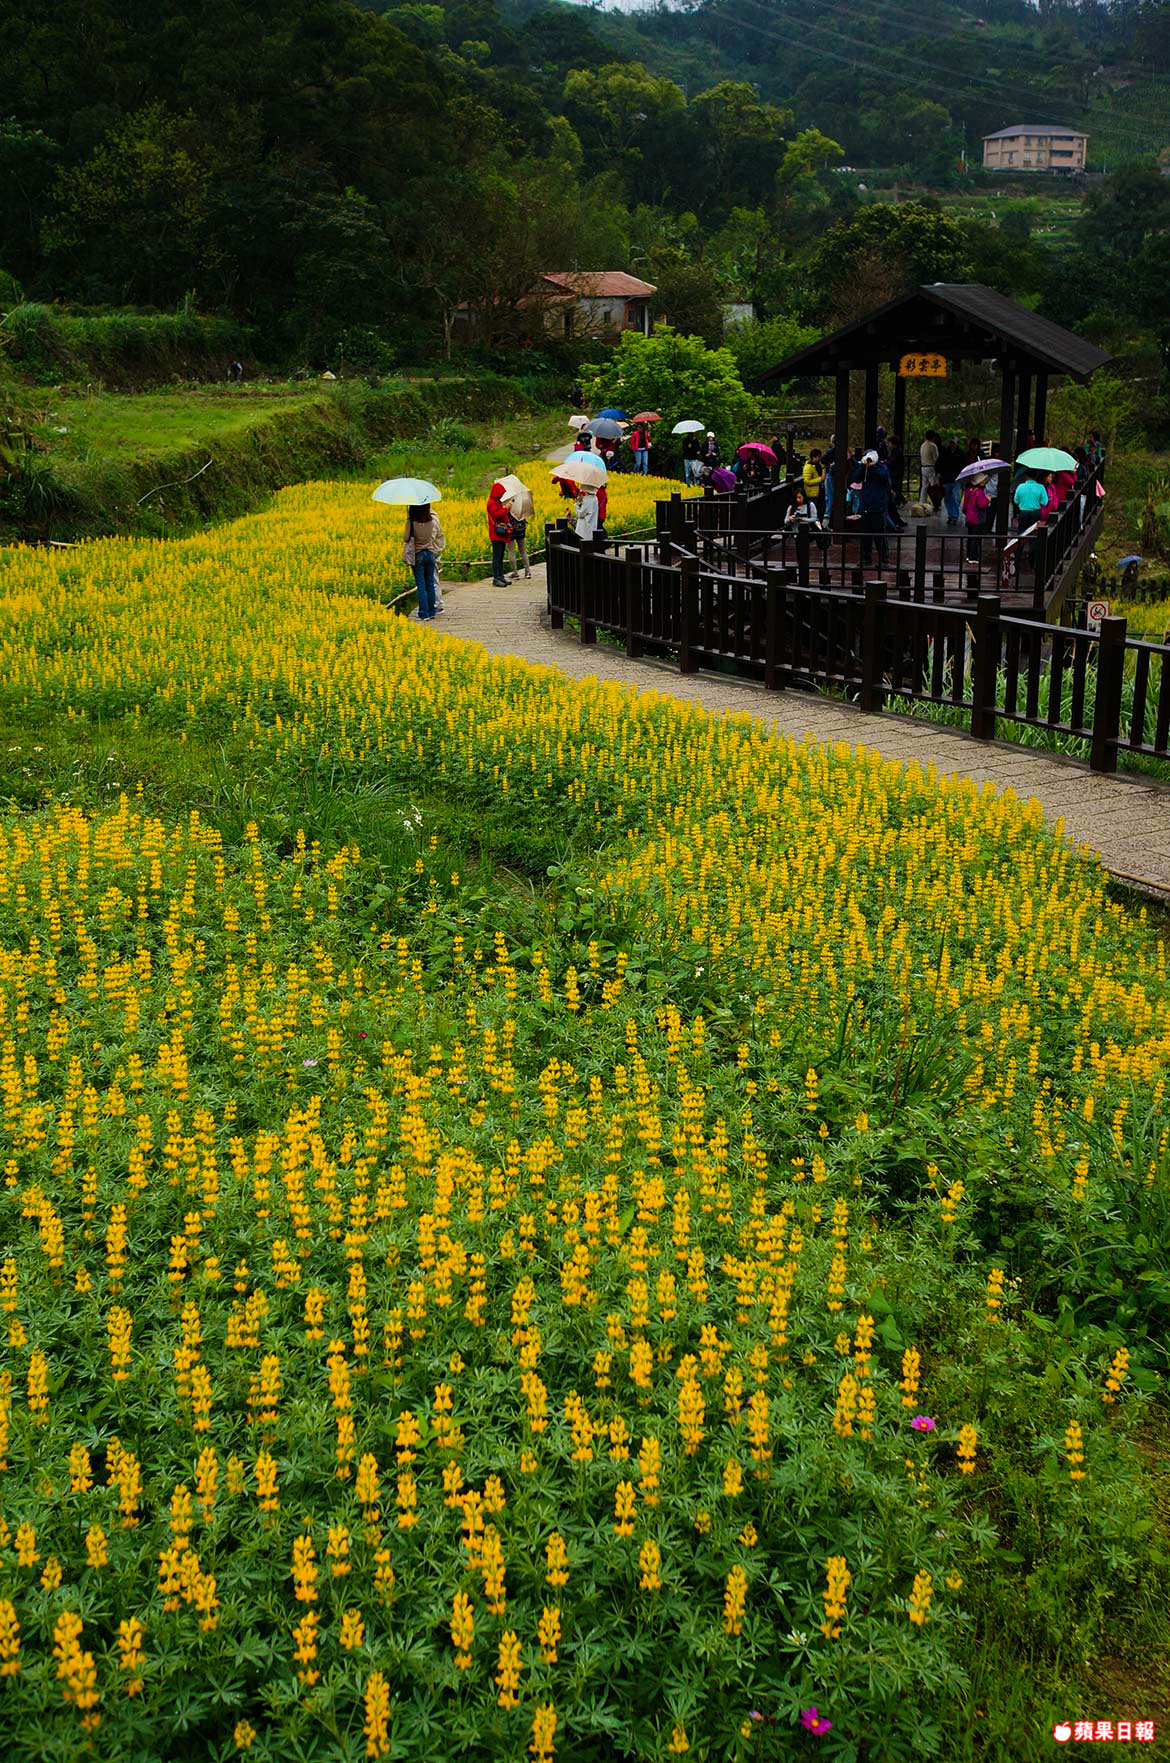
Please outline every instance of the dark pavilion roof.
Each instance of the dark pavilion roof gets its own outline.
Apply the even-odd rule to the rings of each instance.
[[[935,283],[913,289],[777,364],[760,378],[761,384],[778,379],[814,377],[846,368],[895,360],[904,353],[927,351],[943,354],[953,360],[994,358],[1018,371],[1069,375],[1083,381],[1112,358],[1082,338],[983,285]]]

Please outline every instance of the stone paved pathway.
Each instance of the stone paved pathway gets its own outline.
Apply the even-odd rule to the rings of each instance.
[[[720,675],[683,676],[664,662],[631,659],[601,644],[584,648],[569,631],[554,632],[547,623],[544,566],[535,567],[532,579],[499,590],[488,583],[444,584],[445,615],[433,625],[436,634],[478,642],[491,653],[554,667],[573,679],[590,678],[696,702],[715,713],[751,713],[789,737],[860,746],[892,759],[963,776],[1040,802],[1046,821],[1076,847],[1088,846],[1115,876],[1170,900],[1170,786],[1133,777],[1096,775],[1072,760],[1003,742],[986,743],[924,721],[864,714],[847,704],[795,690],[767,694],[760,685]]]

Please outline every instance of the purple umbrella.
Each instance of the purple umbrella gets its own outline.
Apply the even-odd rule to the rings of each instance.
[[[961,481],[975,475],[998,470],[1011,469],[1011,462],[996,458],[991,458],[986,460],[979,460],[969,463],[959,472],[957,481]]]
[[[716,467],[711,471],[711,482],[716,489],[725,492],[734,490],[739,486],[733,472],[726,468]]]

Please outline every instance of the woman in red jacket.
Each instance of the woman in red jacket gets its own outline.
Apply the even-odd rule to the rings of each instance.
[[[502,499],[503,485],[498,481],[493,483],[486,505],[489,539],[491,544],[492,562],[492,586],[508,586],[504,573],[506,548],[511,528],[511,517]]]

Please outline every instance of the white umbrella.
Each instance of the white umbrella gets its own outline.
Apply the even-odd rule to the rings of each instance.
[[[551,474],[554,479],[562,479],[579,484],[594,487],[606,483],[608,478],[608,471],[603,460],[596,454],[583,452],[578,454],[573,454],[561,465],[555,468]]]
[[[704,431],[706,425],[702,422],[690,419],[686,419],[677,423],[672,430],[672,434],[684,434]]]
[[[568,419],[568,423],[571,428],[578,430],[588,425],[590,419],[587,415],[575,414]]]
[[[515,475],[509,475],[499,480],[502,490],[501,501],[507,505],[513,505],[517,518],[533,518],[535,510],[531,489]]]
[[[442,501],[442,492],[430,482],[420,478],[402,477],[384,481],[373,493],[372,499],[383,504],[418,506]]]

